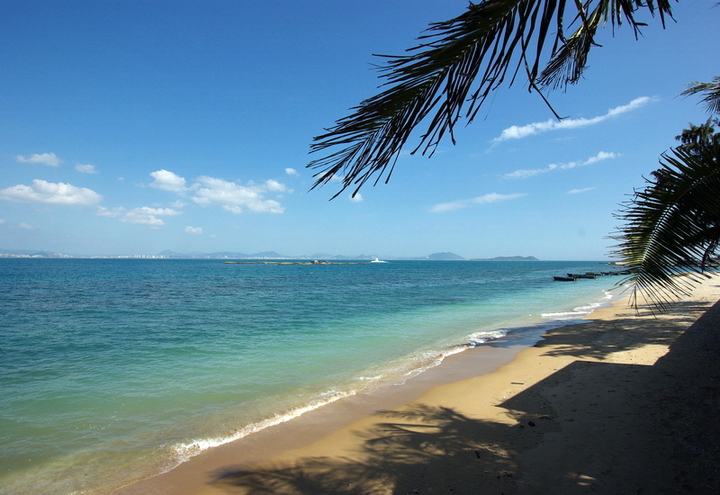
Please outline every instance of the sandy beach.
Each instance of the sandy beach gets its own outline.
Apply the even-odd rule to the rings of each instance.
[[[205,452],[169,472],[116,491],[120,495],[325,494],[603,494],[720,493],[720,423],[717,419],[720,401],[720,278],[711,278],[696,289],[691,297],[673,304],[667,314],[652,315],[643,310],[638,315],[624,299],[591,314],[587,322],[554,329],[532,347],[511,343],[489,363],[481,347],[450,357],[433,371],[376,395],[339,402],[232,443]]]

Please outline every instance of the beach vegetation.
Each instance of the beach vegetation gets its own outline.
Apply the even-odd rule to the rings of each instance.
[[[631,282],[633,304],[636,308],[641,300],[658,309],[662,309],[678,296],[688,293],[702,277],[719,266],[717,256],[720,243],[720,132],[716,131],[720,123],[720,77],[715,77],[711,83],[694,83],[683,95],[703,94],[702,99],[711,115],[705,123],[698,125],[691,124],[675,138],[682,144],[661,155],[660,168],[646,178],[647,186],[634,192],[631,199],[622,205],[617,217],[624,222],[614,238],[620,241],[615,253],[631,274],[623,283]]]
[[[398,157],[414,130],[422,125],[425,130],[419,130],[419,141],[411,152],[431,156],[443,138],[448,137],[455,144],[454,130],[461,118],[471,123],[490,94],[503,85],[512,86],[517,80],[525,81],[528,91],[537,93],[557,118],[561,119],[545,96],[545,92],[578,82],[587,66],[589,51],[599,45],[596,39],[600,27],[611,26],[613,34],[620,25],[627,23],[637,39],[648,17],[659,21],[663,27],[672,16],[670,0],[591,0],[571,2],[552,0],[483,0],[478,3],[470,3],[465,12],[449,21],[432,23],[418,40],[419,44],[400,56],[378,55],[386,61],[378,69],[383,83],[379,92],[351,109],[351,114],[336,121],[335,125],[313,139],[311,153],[328,153],[310,162],[307,167],[317,170],[313,189],[335,179],[341,179],[341,187],[334,197],[351,187],[353,197],[367,181],[389,181]]]

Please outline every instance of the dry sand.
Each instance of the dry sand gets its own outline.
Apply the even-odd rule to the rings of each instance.
[[[534,346],[520,351],[511,362],[494,371],[475,369],[469,360],[479,358],[468,351],[438,368],[447,368],[454,381],[428,389],[420,398],[390,390],[377,402],[339,404],[200,455],[172,471],[121,490],[122,495],[216,495],[231,494],[336,495],[395,494],[613,494],[720,494],[720,302],[720,277],[705,282],[690,298],[674,304],[668,313],[660,315],[636,314],[624,299],[591,315],[588,323],[562,327],[547,334]],[[377,412],[378,403],[389,404],[390,410]],[[453,375],[453,366],[471,376]]]

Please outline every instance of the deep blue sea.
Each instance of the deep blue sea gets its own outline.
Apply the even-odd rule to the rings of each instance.
[[[553,281],[551,276],[611,269],[599,262],[394,261],[383,263],[320,265],[228,264],[216,260],[41,259],[0,259],[0,494],[98,494],[169,469],[203,450],[241,437],[346,396],[396,384],[441,362],[443,357],[488,340],[542,326],[557,326],[580,318],[612,298],[618,276],[562,283]]]

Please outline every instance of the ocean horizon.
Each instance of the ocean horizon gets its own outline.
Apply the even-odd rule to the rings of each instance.
[[[542,330],[576,322],[619,296],[618,277],[601,277],[568,283],[554,282],[552,276],[613,270],[602,261],[400,261],[325,265],[257,263],[233,264],[218,260],[52,259],[0,258],[0,329],[3,343],[0,349],[0,437],[4,443],[0,458],[0,494],[100,494],[168,470],[207,449],[235,440],[347,397],[397,385],[441,363],[447,356],[515,334],[541,335]]]

